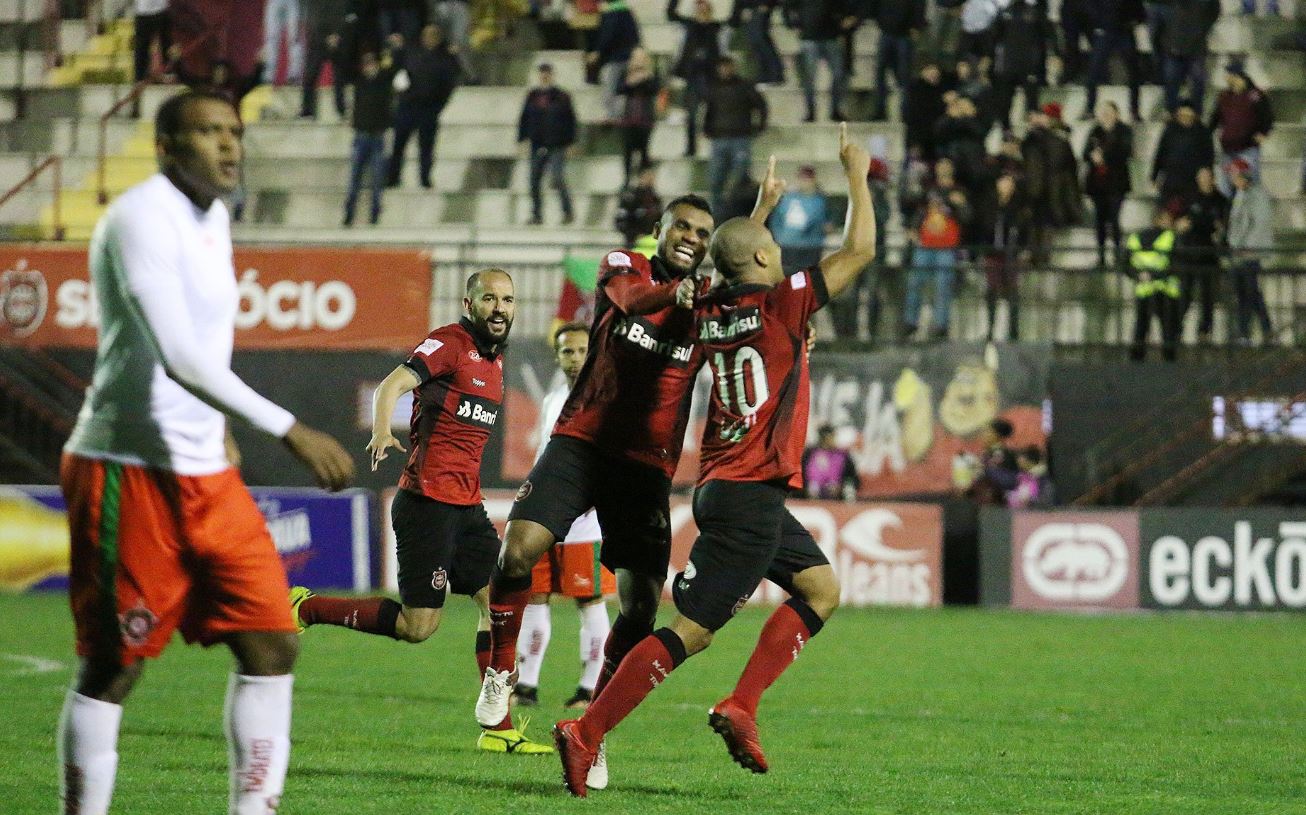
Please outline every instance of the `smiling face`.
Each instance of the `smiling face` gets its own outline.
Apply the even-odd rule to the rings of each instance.
[[[166,173],[176,176],[185,187],[206,198],[216,198],[231,193],[239,184],[241,163],[243,156],[242,139],[244,128],[233,106],[224,100],[202,97],[185,101],[180,112],[180,122],[175,135],[160,134],[157,143],[160,164]]]
[[[463,300],[464,310],[477,336],[489,344],[500,344],[507,340],[515,314],[515,299],[512,279],[507,273],[497,270],[486,270],[479,273]]]
[[[703,210],[688,204],[678,204],[668,209],[654,230],[658,241],[657,248],[658,254],[667,265],[682,276],[693,272],[705,257],[714,224],[713,216]]]

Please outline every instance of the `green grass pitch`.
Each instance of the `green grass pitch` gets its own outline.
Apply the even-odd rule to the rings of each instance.
[[[772,772],[756,777],[734,765],[706,723],[706,709],[732,687],[766,612],[748,609],[719,635],[715,646],[677,670],[609,739],[612,787],[583,801],[570,800],[560,785],[557,758],[492,755],[476,752],[471,709],[478,686],[472,652],[473,610],[463,597],[452,600],[443,629],[423,645],[408,645],[321,626],[306,633],[297,674],[292,761],[282,815],[599,812],[823,815],[827,813],[1029,813],[1306,814],[1306,624],[1301,616],[1150,615],[1066,616],[971,610],[842,610],[763,700],[760,725]],[[229,658],[224,650],[185,648],[178,643],[149,668],[126,709],[114,812],[142,815],[224,812],[226,776],[221,714]],[[71,622],[62,596],[0,596],[0,813],[55,813],[54,728],[71,669]],[[571,604],[554,604],[554,636],[531,732],[545,739],[576,679],[576,615]],[[15,655],[60,661],[64,667],[40,673]]]

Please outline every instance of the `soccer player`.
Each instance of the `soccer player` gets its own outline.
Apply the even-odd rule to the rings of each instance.
[[[99,343],[92,382],[65,451],[60,473],[71,536],[70,598],[81,668],[65,700],[58,736],[63,812],[102,815],[108,811],[118,764],[117,743],[123,703],[142,672],[144,658],[158,657],[176,629],[190,642],[226,644],[236,658],[225,707],[230,779],[229,813],[263,815],[277,809],[289,760],[292,672],[298,645],[287,596],[287,578],[265,523],[236,469],[239,457],[226,423],[236,418],[282,440],[325,488],[341,489],[354,475],[351,457],[333,438],[309,428],[244,384],[230,369],[238,300],[227,209],[220,199],[234,190],[240,178],[243,126],[230,101],[209,92],[185,91],[161,104],[155,122],[159,173],[123,193],[100,220],[89,247],[90,275],[98,293]]]
[[[435,329],[403,363],[390,372],[373,394],[373,434],[368,444],[373,472],[392,448],[407,452],[391,432],[390,421],[400,395],[413,390],[409,454],[391,509],[399,569],[398,582],[402,605],[387,597],[322,597],[303,587],[294,587],[290,596],[300,630],[315,624],[329,624],[413,643],[427,640],[438,628],[448,592],[471,596],[482,612],[475,645],[478,664],[482,674],[489,660],[488,579],[500,548],[498,536],[483,506],[479,476],[483,450],[497,421],[503,396],[503,352],[516,312],[512,277],[497,268],[474,272],[467,280],[463,302],[464,317],[458,322]],[[505,725],[485,728],[476,742],[479,749],[495,752],[533,754],[553,752],[549,745],[528,741],[521,732]]]
[[[559,722],[553,731],[568,789],[576,796],[586,796],[586,777],[604,737],[686,658],[708,647],[715,633],[741,608],[765,576],[787,590],[792,597],[771,615],[733,692],[710,710],[709,723],[723,738],[733,759],[759,774],[767,769],[754,718],[760,696],[792,662],[838,606],[839,584],[830,565],[810,535],[784,507],[786,494],[802,485],[801,461],[808,419],[809,385],[805,347],[806,324],[814,312],[849,286],[874,257],[874,216],[866,177],[870,159],[865,150],[848,142],[846,124],[840,130],[840,155],[849,185],[850,211],[843,247],[814,266],[784,278],[780,248],[764,225],[742,217],[725,222],[712,239],[713,260],[727,286],[703,298],[695,307],[695,335],[715,380],[704,435],[694,513],[700,532],[684,571],[674,579],[673,593],[678,613],[669,626],[653,632],[630,651],[603,691],[579,719]]]
[[[561,545],[552,547],[541,557],[532,570],[532,593],[525,610],[518,645],[518,668],[520,675],[513,692],[513,701],[520,706],[537,706],[539,678],[551,636],[549,595],[556,592],[575,599],[580,615],[580,652],[582,671],[576,692],[563,705],[569,709],[584,708],[591,701],[602,665],[602,652],[610,627],[604,596],[615,593],[615,577],[599,563],[599,549],[602,536],[595,511],[590,509],[574,521]],[[563,406],[588,354],[588,325],[572,322],[561,326],[552,333],[555,358],[567,381],[545,396],[541,405],[539,450],[542,454]]]

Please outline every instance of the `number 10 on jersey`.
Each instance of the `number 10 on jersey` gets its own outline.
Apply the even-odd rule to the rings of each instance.
[[[763,358],[757,350],[750,346],[743,346],[731,352],[714,352],[712,363],[718,394],[724,413],[737,415],[740,419],[723,424],[720,435],[723,440],[738,442],[754,424],[756,415],[769,396],[768,386]]]

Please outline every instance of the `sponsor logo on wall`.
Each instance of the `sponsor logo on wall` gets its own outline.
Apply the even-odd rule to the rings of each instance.
[[[1013,607],[1035,609],[1084,608],[1134,608],[1138,606],[1138,564],[1139,542],[1138,515],[1134,512],[1051,513],[1041,512],[1014,512],[1012,518],[1011,598]]]

